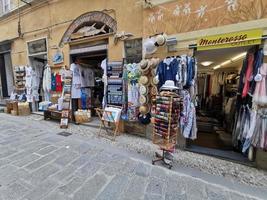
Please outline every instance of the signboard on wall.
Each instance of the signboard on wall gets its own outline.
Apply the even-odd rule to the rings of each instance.
[[[29,42],[28,43],[28,51],[29,55],[32,55],[42,53],[47,53],[47,45],[45,37],[44,39],[37,40]]]
[[[204,37],[198,39],[197,44],[197,51],[225,48],[239,47],[244,46],[248,46],[261,44],[261,43],[263,31],[264,30],[258,29],[254,30],[244,31],[230,33],[217,35]]]

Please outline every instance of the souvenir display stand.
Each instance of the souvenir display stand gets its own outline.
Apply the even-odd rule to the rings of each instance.
[[[60,76],[59,76],[61,81],[58,83],[56,82],[52,83],[52,85],[54,89],[49,91],[49,96],[50,101],[41,102],[38,109],[44,111],[44,120],[51,119],[60,121],[60,127],[63,128],[68,128],[69,119],[70,120],[72,120],[71,109],[71,101],[72,73],[70,70],[66,70],[65,67],[64,67]],[[56,87],[61,88],[55,90]]]
[[[6,113],[14,115],[18,115],[23,116],[30,115],[31,111],[30,112],[30,107],[29,103],[25,102],[25,99],[24,99],[26,87],[25,88],[26,80],[25,78],[26,74],[25,67],[23,66],[17,66],[14,71],[15,77],[15,86],[14,90],[11,95],[10,99],[6,101]]]
[[[60,128],[68,128],[69,118],[70,120],[71,114],[71,96],[72,80],[72,76],[73,75],[69,74],[65,76],[63,82],[64,80],[63,95],[62,113],[61,115]]]
[[[122,106],[123,102],[123,82],[122,78],[123,74],[123,62],[119,61],[117,62],[112,62],[108,63],[107,70],[107,104],[110,105]]]
[[[180,98],[176,93],[172,92],[166,92],[164,91],[157,95],[155,100],[156,108],[154,116],[153,140],[153,143],[158,145],[162,151],[162,155],[156,153],[156,158],[152,160],[153,166],[157,162],[161,161],[165,164],[171,169],[172,167],[172,163],[173,159],[168,155],[171,155],[170,152],[174,152],[177,139],[178,127],[179,118],[180,112]]]
[[[95,110],[101,122],[99,130],[99,136],[103,136],[109,139],[110,139],[109,136],[111,136],[113,141],[115,138],[119,133],[120,126],[121,122],[120,118],[124,99],[123,96],[123,70],[124,62],[122,61],[118,61],[116,62],[109,62],[107,65],[107,95],[106,93],[107,104],[105,108],[104,109],[96,108]],[[107,133],[105,135],[101,134],[103,128],[106,132]]]

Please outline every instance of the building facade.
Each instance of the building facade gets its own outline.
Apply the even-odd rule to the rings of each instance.
[[[195,46],[199,37],[258,29],[262,29],[262,36],[267,35],[267,2],[263,0],[246,1],[242,0],[201,0],[197,1],[193,0],[95,0],[88,1],[82,0],[24,0],[1,0],[0,9],[0,72],[1,76],[0,89],[0,98],[9,98],[14,86],[14,76],[13,71],[15,66],[26,65],[32,65],[38,63],[47,63],[57,70],[57,65],[54,60],[54,56],[60,52],[64,57],[62,65],[70,66],[71,62],[71,56],[76,54],[101,50],[107,50],[108,61],[118,61],[128,57],[142,56],[142,51],[135,50],[136,46],[127,44],[127,41],[140,40],[165,32],[169,38],[174,38],[177,42],[174,47],[175,51],[170,51],[165,47],[160,47],[153,56],[163,58],[169,55],[192,54]],[[91,27],[88,35],[81,37],[77,33],[84,27]],[[130,45],[130,51],[126,52],[126,45]]]

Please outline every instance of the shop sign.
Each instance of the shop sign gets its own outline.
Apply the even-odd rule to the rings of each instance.
[[[263,30],[261,29],[257,29],[255,30],[244,31],[225,34],[211,36],[199,38],[197,44],[197,50],[201,51],[202,50],[219,49],[224,48],[228,48],[245,46],[256,45],[261,44],[261,40],[263,32]]]
[[[55,64],[59,64],[63,63],[64,59],[63,53],[59,51],[55,53],[53,57],[53,63]]]
[[[41,53],[45,53],[47,52],[47,48],[46,39],[44,38],[45,39],[35,40],[37,41],[28,42],[28,49],[29,55],[32,55]]]

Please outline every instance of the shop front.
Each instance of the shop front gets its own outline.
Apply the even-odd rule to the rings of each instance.
[[[260,85],[260,81],[256,78],[259,74],[264,62],[264,49],[263,31],[260,29],[251,30],[204,37],[198,39],[194,54],[198,61],[198,73],[197,82],[198,86],[197,103],[197,113],[198,139],[188,142],[187,148],[191,151],[207,154],[223,158],[234,160],[245,163],[249,163],[255,160],[255,150],[264,148],[264,146],[252,145],[253,136],[258,138],[258,132],[251,126],[254,122],[250,121],[250,117],[256,113],[260,116],[264,109],[260,106],[267,103],[257,101],[259,95],[255,89],[256,85]],[[241,119],[245,113],[248,118],[243,121]],[[249,66],[253,71],[248,71]],[[244,127],[246,123],[249,127]]]
[[[218,12],[214,12],[209,2],[202,10],[198,9],[198,3],[182,4],[172,1],[156,4],[151,7],[144,7],[131,0],[123,2],[131,7],[114,4],[114,9],[105,9],[100,11],[105,5],[94,3],[89,5],[97,11],[89,11],[81,6],[84,14],[77,16],[69,16],[72,20],[48,26],[49,28],[31,35],[25,33],[25,38],[16,40],[13,46],[15,50],[12,55],[15,64],[14,68],[16,73],[15,91],[11,99],[29,103],[32,111],[44,111],[45,119],[54,118],[61,120],[61,125],[67,127],[69,120],[81,124],[95,125],[99,126],[102,119],[95,110],[99,108],[113,107],[120,109],[121,132],[135,134],[152,139],[154,143],[158,141],[165,142],[165,150],[173,152],[175,146],[199,153],[204,153],[245,163],[258,162],[264,154],[259,149],[264,149],[266,144],[257,138],[263,138],[263,134],[259,135],[259,130],[242,131],[251,128],[243,126],[249,123],[249,118],[258,119],[265,115],[262,103],[257,102],[257,98],[264,99],[253,95],[259,86],[256,76],[264,79],[264,50],[262,50],[266,32],[265,16],[261,16],[261,23],[242,18],[235,10],[223,1],[218,1],[225,6],[215,5]],[[125,20],[125,13],[129,8],[139,14],[130,17]],[[214,21],[219,15],[223,17],[222,21]],[[55,10],[59,10],[59,3],[54,3]],[[25,47],[26,41],[27,53],[20,49]],[[264,127],[264,120],[258,120],[262,122],[259,126]],[[242,21],[236,20],[239,16]],[[244,2],[239,5],[244,7]],[[73,5],[68,3],[66,7]],[[60,20],[59,16],[54,20]],[[222,14],[227,11],[227,15]]]

